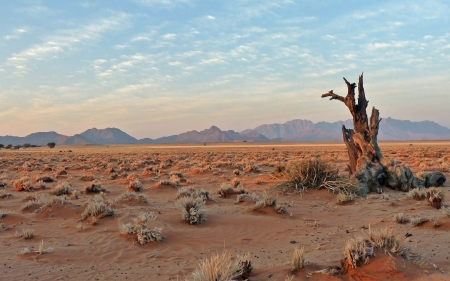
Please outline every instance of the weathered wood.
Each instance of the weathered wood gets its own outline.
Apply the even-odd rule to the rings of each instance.
[[[379,147],[377,139],[381,119],[378,110],[373,106],[370,118],[368,120],[367,111],[368,103],[363,84],[363,74],[360,74],[358,82],[358,102],[356,105],[355,96],[355,92],[356,84],[348,82],[346,78],[343,78],[347,86],[347,95],[344,97],[337,94],[332,90],[322,95],[322,98],[330,96],[330,100],[338,100],[344,103],[351,113],[353,120],[353,129],[347,129],[343,124],[342,129],[343,139],[347,149],[349,157],[349,162],[348,167],[349,177],[357,180],[361,183],[362,187],[368,191],[373,191],[378,190],[380,185],[385,185],[398,190],[407,191],[413,188],[418,188],[442,185],[445,181],[445,176],[441,173],[428,173],[422,178],[416,178],[408,167],[395,164],[394,162],[385,160]]]

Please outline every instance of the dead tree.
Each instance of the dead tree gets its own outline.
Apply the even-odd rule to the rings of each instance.
[[[423,173],[421,178],[416,178],[408,167],[399,165],[392,161],[384,159],[378,144],[377,136],[380,122],[379,112],[374,106],[369,120],[366,111],[369,102],[366,97],[363,85],[363,74],[360,74],[358,84],[358,98],[356,104],[355,95],[356,83],[350,83],[344,78],[348,91],[345,97],[335,94],[332,90],[327,93],[322,95],[322,98],[330,96],[330,100],[338,100],[344,103],[348,108],[353,118],[353,129],[347,129],[343,124],[342,129],[343,138],[346,145],[349,157],[348,171],[350,179],[357,179],[365,192],[372,191],[378,191],[379,187],[384,185],[398,190],[407,191],[414,188],[420,188],[432,186],[442,186],[446,179],[442,173]]]

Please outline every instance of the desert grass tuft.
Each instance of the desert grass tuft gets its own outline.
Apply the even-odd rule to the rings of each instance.
[[[135,200],[139,202],[141,201],[145,203],[148,203],[149,201],[148,197],[146,195],[142,194],[137,194],[136,192],[132,191],[125,191],[113,200],[113,204],[114,203],[124,200],[131,201],[131,200]]]
[[[417,216],[416,217],[412,217],[410,220],[410,221],[411,226],[415,226],[414,227],[421,225],[424,221],[421,217]]]
[[[369,262],[370,257],[374,256],[374,249],[377,248],[388,253],[391,253],[399,255],[408,260],[421,267],[424,266],[425,262],[423,258],[415,248],[406,244],[404,237],[395,234],[392,228],[383,228],[374,230],[370,228],[368,233],[362,233],[351,238],[347,241],[344,249],[344,253],[346,260],[353,269]]]
[[[176,196],[177,199],[184,197],[200,198],[204,201],[211,200],[210,195],[209,197],[209,192],[203,189],[199,189],[193,186],[189,186],[189,187],[186,186],[179,189]]]
[[[176,206],[180,208],[182,213],[181,212],[182,219],[190,224],[194,225],[198,224],[202,224],[202,222],[206,220],[206,213],[203,207],[205,203],[202,198],[183,197],[176,200]]]
[[[136,240],[141,244],[145,244],[149,242],[160,242],[164,240],[164,236],[162,234],[162,229],[158,227],[152,228],[148,226],[148,222],[156,220],[156,215],[152,212],[145,213],[141,213],[138,217],[133,219],[130,223],[122,224],[120,226],[120,234],[131,234],[136,235]]]
[[[68,195],[72,194],[74,190],[71,184],[72,183],[70,183],[66,181],[62,181],[64,182],[59,182],[55,188],[53,190],[53,194],[58,196],[63,195]]]
[[[294,187],[298,190],[311,188],[318,189],[322,187],[322,185],[328,181],[334,181],[338,179],[338,169],[329,164],[329,163],[319,159],[320,158],[311,158],[292,162],[288,165],[283,173],[286,180],[290,187]]]
[[[34,230],[32,229],[24,229],[23,228],[22,233],[18,233],[16,230],[15,237],[19,238],[30,239],[34,237]]]
[[[220,254],[214,254],[209,258],[202,260],[199,264],[199,268],[192,273],[188,276],[187,280],[192,281],[224,281],[243,280],[247,280],[250,276],[252,269],[252,264],[249,258],[251,256],[247,255],[241,256],[234,260],[232,254],[225,250]]]
[[[81,191],[84,193],[93,193],[108,192],[106,189],[102,188],[102,185],[100,181],[98,180],[94,180],[94,181],[89,184],[90,185],[85,186],[85,188]]]
[[[90,217],[97,217],[99,216],[100,218],[108,216],[113,216],[115,212],[114,211],[111,207],[107,205],[102,194],[97,194],[99,195],[96,195],[92,198],[86,201],[86,207],[84,211],[82,212],[81,217],[82,220],[85,220]]]
[[[294,250],[294,252],[291,261],[292,266],[292,270],[290,270],[294,273],[304,268],[305,264],[305,252],[304,247],[296,247]]]
[[[13,185],[15,190],[18,191],[30,191],[33,189],[31,180],[30,179],[28,176],[22,176],[22,177],[12,182],[12,186]]]
[[[396,213],[398,214],[394,215],[394,221],[395,221],[399,223],[404,223],[408,221],[408,217],[403,213]]]
[[[136,179],[133,179],[135,180],[129,182],[128,187],[127,187],[129,191],[139,192],[140,191],[143,189],[143,186],[141,182],[137,177]]]

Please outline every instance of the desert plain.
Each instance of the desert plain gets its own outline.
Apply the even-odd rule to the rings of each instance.
[[[191,280],[191,273],[198,269],[200,262],[225,251],[235,258],[242,254],[252,261],[251,280],[450,280],[450,218],[443,212],[428,205],[425,200],[418,201],[408,197],[408,193],[384,188],[381,194],[371,193],[343,203],[338,201],[336,195],[326,189],[284,189],[280,187],[286,180],[282,173],[274,172],[277,167],[304,159],[316,158],[336,167],[343,179],[347,176],[346,168],[348,157],[344,143],[292,143],[274,144],[241,143],[233,144],[145,145],[69,146],[29,148],[16,151],[0,150],[0,198],[1,280]],[[327,270],[341,266],[346,242],[351,238],[373,230],[389,228],[423,257],[420,263],[414,263],[388,251],[377,250],[366,264],[338,275],[326,274]],[[411,142],[379,142],[384,156],[410,167],[414,173],[425,171],[440,171],[448,178],[450,174],[450,141]],[[208,191],[203,208],[207,218],[199,224],[190,224],[182,220],[181,211],[176,204],[178,191],[187,187]],[[123,233],[123,225],[150,211],[153,218],[147,222],[149,227],[159,229],[163,241],[140,244],[135,235]],[[230,186],[237,191],[275,198],[278,209],[270,207],[255,208],[255,202],[248,200],[237,201],[238,193],[221,196],[218,191]],[[102,198],[111,214],[86,215],[87,202],[95,197]],[[291,261],[295,248],[304,248],[305,267],[293,273]],[[47,205],[41,203],[55,195],[55,187],[71,185],[71,194],[61,195],[61,199]],[[409,222],[400,223],[393,218],[401,213],[410,218],[421,218],[417,226]],[[444,209],[450,206],[448,202],[450,186],[448,180],[442,188]],[[136,180],[139,184],[136,193],[123,195]],[[94,184],[102,188],[101,195],[87,192]],[[21,185],[27,190],[16,191]]]

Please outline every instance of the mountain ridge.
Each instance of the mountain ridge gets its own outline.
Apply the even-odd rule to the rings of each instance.
[[[81,133],[70,136],[63,135],[53,131],[47,132],[35,132],[24,137],[8,136],[0,136],[0,144],[21,145],[27,143],[38,145],[45,145],[49,142],[54,142],[58,145],[107,144],[131,144],[196,143],[233,142],[290,142],[329,141],[342,141],[342,125],[352,129],[352,120],[332,122],[319,122],[315,123],[309,120],[295,119],[283,123],[263,124],[253,129],[249,129],[238,132],[231,130],[222,130],[214,125],[207,129],[200,131],[193,130],[178,134],[154,139],[148,138],[138,139],[117,128],[107,128],[103,129],[91,128]],[[450,129],[431,121],[424,121],[414,122],[407,120],[398,120],[389,117],[380,121],[379,140],[450,140]]]

